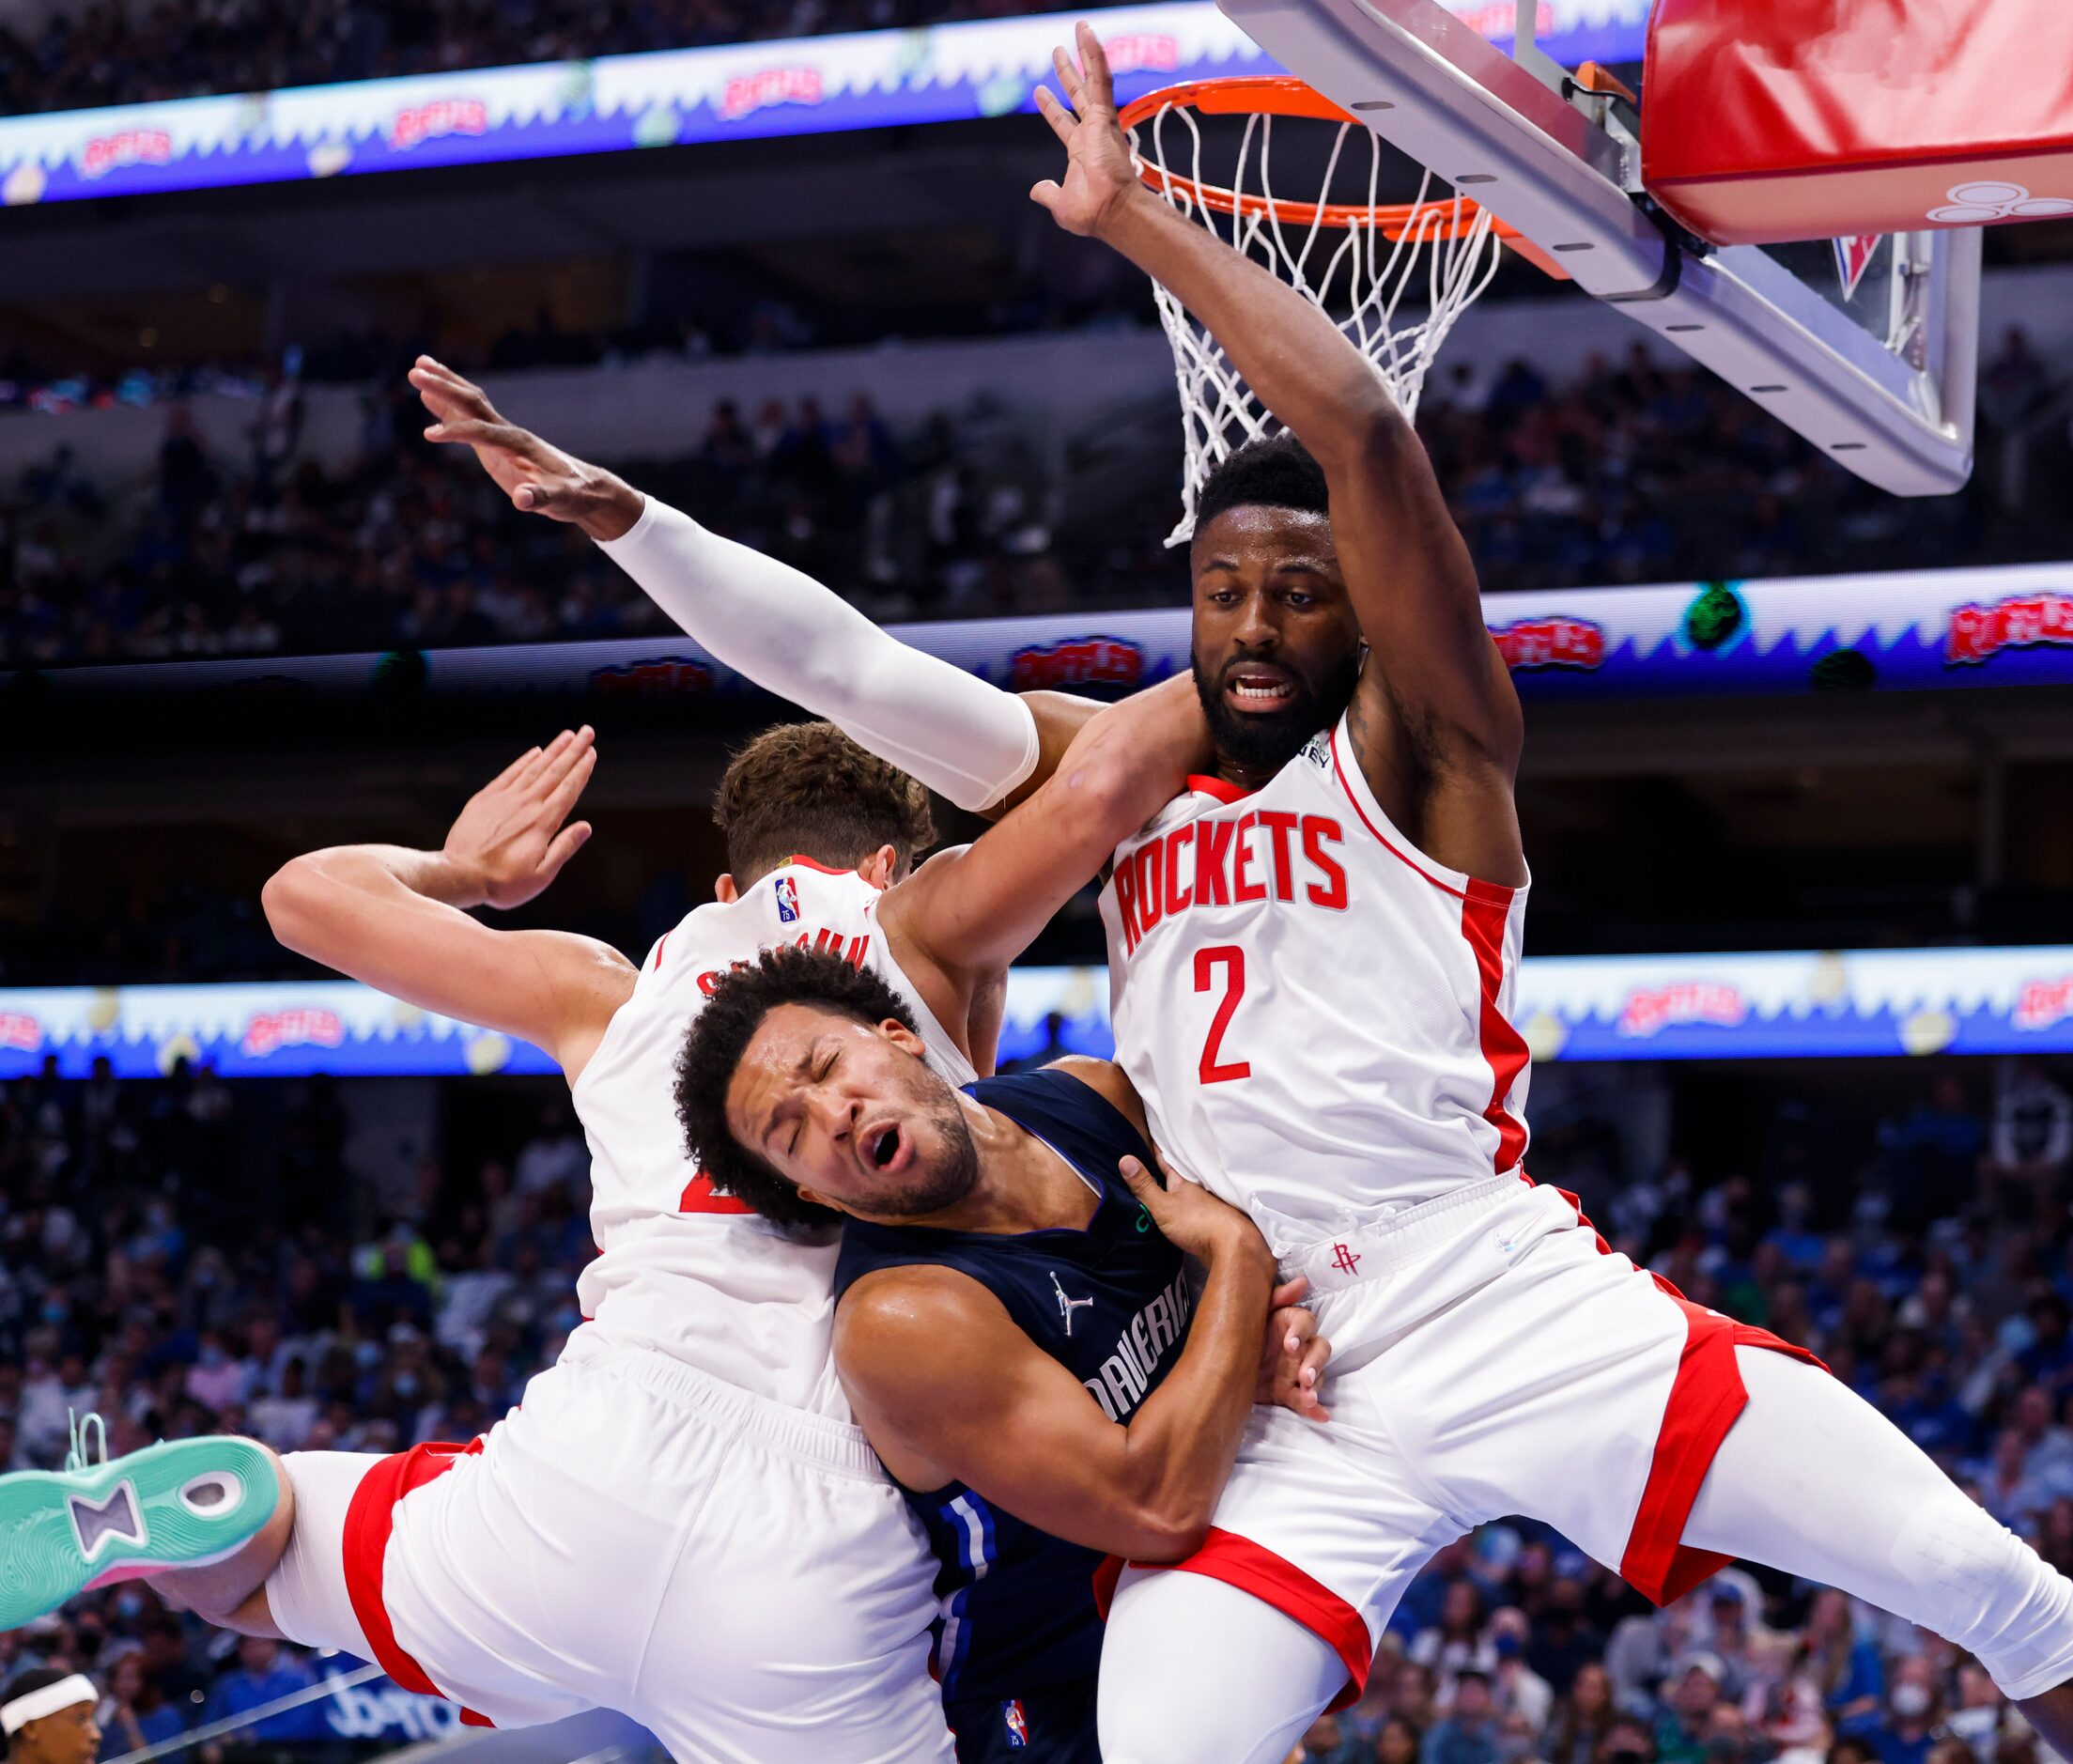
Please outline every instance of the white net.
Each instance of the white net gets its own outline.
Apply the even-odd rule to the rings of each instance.
[[[1455,323],[1493,279],[1503,252],[1489,211],[1457,195],[1430,200],[1434,178],[1428,171],[1414,205],[1387,205],[1378,199],[1385,162],[1382,138],[1357,123],[1283,117],[1285,125],[1314,130],[1337,128],[1318,198],[1276,198],[1272,184],[1273,114],[1246,116],[1228,202],[1217,201],[1203,174],[1204,133],[1193,108],[1177,101],[1165,103],[1130,132],[1132,146],[1153,186],[1174,208],[1269,269],[1339,320],[1340,328],[1385,379],[1408,417],[1415,417],[1425,378]],[[1174,358],[1183,426],[1183,515],[1167,543],[1180,545],[1192,535],[1197,497],[1208,476],[1234,449],[1282,427],[1243,379],[1220,346],[1164,286],[1154,283],[1156,303]],[[1369,152],[1365,201],[1329,202],[1350,133],[1366,137]],[[1168,136],[1186,156],[1183,164],[1169,162]]]

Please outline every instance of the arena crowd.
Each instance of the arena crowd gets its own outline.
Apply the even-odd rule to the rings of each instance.
[[[960,19],[1011,15],[1041,8],[1018,0],[787,0],[780,6],[755,6],[744,0],[618,0],[597,7],[568,0],[421,0],[402,6],[353,0],[315,16],[285,0],[219,0],[197,9],[168,3],[133,7],[111,0],[59,7],[39,24],[0,28],[0,114],[10,115],[493,66],[592,58],[597,55],[867,29],[911,28]]]
[[[579,1321],[572,1280],[588,1256],[586,1150],[559,1089],[534,1080],[456,1080],[440,1093],[440,1129],[421,1163],[379,1188],[356,1168],[353,1097],[329,1080],[227,1083],[182,1064],[164,1082],[19,1080],[0,1091],[0,1465],[50,1466],[65,1452],[69,1410],[104,1415],[112,1452],[213,1428],[249,1431],[277,1447],[390,1450],[425,1439],[468,1439],[505,1410]],[[1579,1187],[1604,1233],[1700,1299],[1811,1345],[2062,1569],[2073,1570],[2073,1223],[2067,1210],[2073,1113],[2061,1074],[1927,1066],[1918,1098],[1855,1139],[1836,1109],[1784,1094],[1750,1167],[1702,1178],[1679,1160],[1631,1172],[1587,1106],[1553,1109],[1533,1160],[1541,1179]],[[1442,1553],[1402,1604],[1361,1702],[1320,1723],[1298,1756],[1359,1764],[2037,1764],[2037,1743],[1974,1663],[1833,1592],[1736,1568],[1660,1614],[1543,1526],[1491,1524]],[[0,1677],[41,1662],[93,1670],[109,1690],[107,1755],[264,1702],[335,1666],[198,1629],[133,1584],[90,1597],[0,1644]],[[315,1717],[282,1717],[242,1756],[336,1735]]]
[[[302,454],[297,390],[280,379],[255,388],[250,443],[231,456],[206,447],[180,406],[172,406],[149,485],[97,485],[75,463],[55,422],[52,456],[0,492],[0,663],[14,666],[406,648],[646,635],[668,629],[638,591],[574,533],[517,515],[466,457],[426,446],[416,403],[394,373],[368,383],[359,459],[332,472]],[[1431,387],[1419,421],[1488,589],[1786,574],[2051,558],[2073,554],[2073,497],[2037,494],[2021,519],[1991,507],[1983,489],[1922,502],[1889,498],[1848,475],[1756,407],[1699,370],[1653,367],[1641,354],[1616,363],[1595,357],[1561,386],[1517,360],[1494,372],[1461,363]],[[1163,461],[1147,458],[1135,522],[1073,525],[1073,498],[1033,422],[988,400],[897,430],[860,395],[832,386],[827,397],[720,406],[692,455],[626,465],[626,475],[725,532],[815,574],[879,619],[979,616],[1178,602],[1185,571],[1163,542],[1176,508]],[[2060,379],[2016,336],[1988,367],[1983,396],[1990,436],[2039,408]],[[2061,445],[2050,470],[2073,474],[2073,452]]]

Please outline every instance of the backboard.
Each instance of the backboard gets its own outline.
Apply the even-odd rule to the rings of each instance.
[[[1628,314],[1733,385],[1856,474],[1896,495],[1933,496],[1960,488],[1972,471],[1981,248],[1978,230],[1928,230],[1895,235],[1849,254],[1850,293],[1833,245],[1707,247],[1662,216],[1642,190],[1638,141],[1623,101],[1586,90],[1532,44],[1533,0],[1522,0],[1514,54],[1507,55],[1437,0],[1218,0],[1219,8],[1287,69],[1557,259],[1582,289]]]

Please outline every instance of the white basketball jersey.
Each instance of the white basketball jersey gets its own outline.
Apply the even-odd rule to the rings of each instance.
[[[593,1155],[592,1230],[601,1253],[584,1269],[578,1289],[583,1315],[611,1338],[651,1345],[751,1394],[846,1422],[851,1414],[831,1368],[829,1343],[838,1230],[783,1231],[711,1186],[686,1153],[673,1100],[674,1066],[688,1026],[723,973],[765,949],[790,944],[835,950],[884,978],[913,1009],[933,1067],[955,1086],[977,1076],[955,1043],[933,1018],[890,954],[874,913],[881,893],[853,871],[834,872],[796,857],[786,866],[758,879],[735,903],[700,905],[657,943],[571,1092]]]
[[[1390,825],[1354,760],[1342,720],[1254,794],[1201,777],[1119,850],[1100,904],[1107,933],[1117,1055],[1146,1103],[1154,1142],[1175,1166],[1250,1214],[1278,1255],[1338,1234],[1388,1208],[1416,1204],[1518,1167],[1525,1148],[1526,1045],[1510,1020],[1525,892],[1476,880],[1426,859]]]

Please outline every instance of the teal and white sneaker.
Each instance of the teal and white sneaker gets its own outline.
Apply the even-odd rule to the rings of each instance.
[[[27,1471],[0,1476],[0,1632],[20,1628],[83,1591],[173,1569],[206,1565],[232,1555],[262,1528],[274,1512],[281,1493],[272,1460],[260,1447],[234,1437],[207,1437],[160,1443],[109,1462],[104,1426],[97,1414],[74,1422],[66,1470],[59,1472]],[[89,1428],[99,1437],[96,1462],[89,1462],[85,1444]]]

